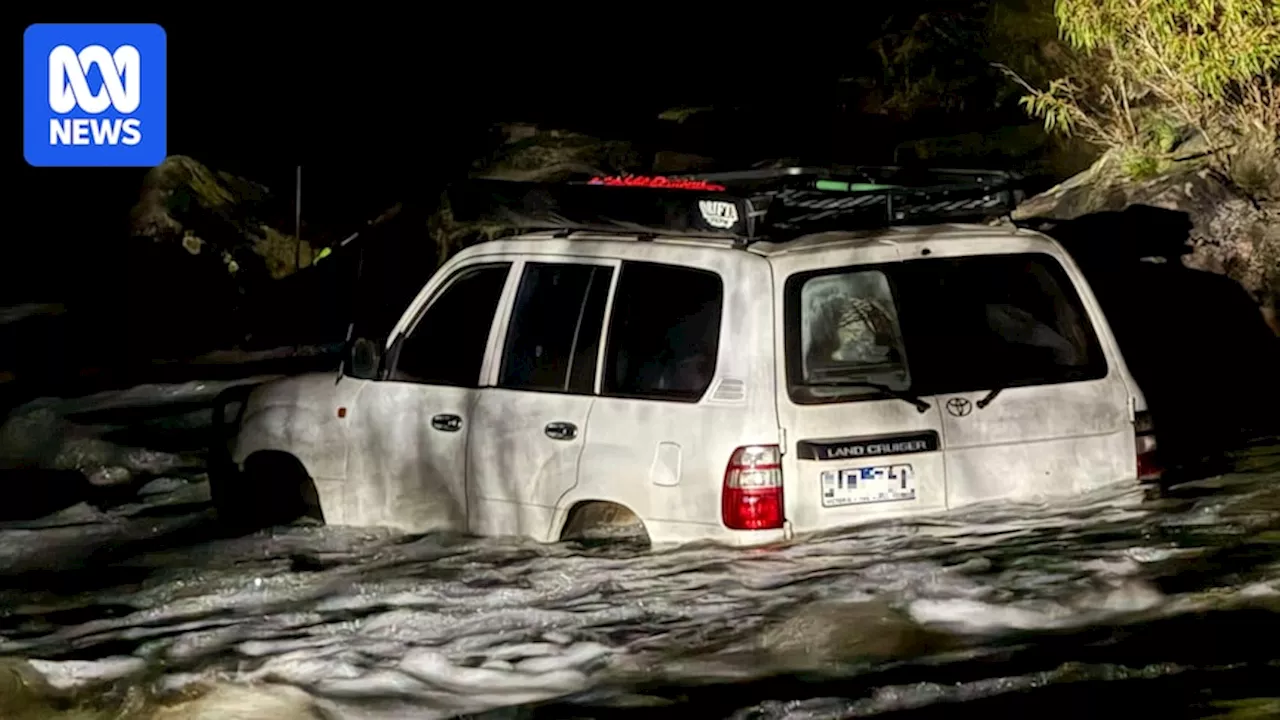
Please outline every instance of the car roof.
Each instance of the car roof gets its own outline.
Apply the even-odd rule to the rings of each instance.
[[[1011,225],[939,224],[915,226],[896,226],[865,230],[816,233],[781,242],[757,241],[744,248],[733,240],[705,237],[685,237],[677,235],[648,236],[637,234],[590,231],[525,233],[481,243],[498,251],[505,245],[550,239],[589,241],[601,243],[631,243],[642,241],[662,245],[680,245],[741,252],[745,251],[762,257],[801,256],[860,246],[872,243],[908,247],[929,243],[963,241],[968,248],[991,239],[993,245],[1002,245],[1016,236],[1021,244],[1043,244],[1045,249],[1058,246],[1053,240],[1043,234]]]
[[[751,244],[747,250],[768,257],[791,255],[804,255],[859,246],[871,243],[908,247],[928,243],[959,241],[1005,240],[1016,235],[1024,238],[1043,237],[1036,233],[1023,230],[1011,225],[938,224],[940,225],[896,226],[859,231],[828,232],[802,236],[793,240],[776,243],[764,241]],[[1045,236],[1044,241],[1053,244]]]

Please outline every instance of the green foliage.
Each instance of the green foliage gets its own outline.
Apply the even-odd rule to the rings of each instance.
[[[1248,149],[1250,165],[1275,168],[1277,139],[1280,135],[1280,0],[1055,0],[1054,13],[1061,36],[1076,53],[1075,67],[1066,75],[1037,85],[1009,67],[1002,68],[1028,92],[1020,101],[1029,114],[1042,120],[1047,131],[1082,137],[1122,156],[1124,166],[1140,174],[1155,172],[1170,161],[1182,140],[1198,136],[1205,150],[1229,171]],[[1280,186],[1280,177],[1273,177],[1269,183]]]
[[[1232,89],[1273,71],[1280,56],[1280,28],[1274,0],[1059,0],[1054,6],[1062,34],[1073,46],[1086,52],[1109,51],[1117,62],[1130,65],[1125,69],[1142,78],[1156,78],[1166,92],[1203,101],[1228,101]]]
[[[1181,139],[1181,133],[1176,121],[1166,116],[1155,116],[1147,126],[1144,138],[1144,144],[1162,154],[1167,154],[1173,151]]]
[[[1167,167],[1167,163],[1161,158],[1141,148],[1129,148],[1122,152],[1120,166],[1126,177],[1137,180],[1145,179],[1157,176]]]

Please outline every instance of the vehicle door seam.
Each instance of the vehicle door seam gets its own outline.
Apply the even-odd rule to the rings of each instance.
[[[599,396],[593,394],[588,396],[589,400],[580,435],[581,439],[575,461],[574,472],[574,483],[563,491],[557,498],[552,508],[551,525],[547,532],[547,537],[552,537],[556,530],[556,513],[568,496],[576,490],[580,483],[582,468],[581,458],[587,447],[589,426],[595,403]]]

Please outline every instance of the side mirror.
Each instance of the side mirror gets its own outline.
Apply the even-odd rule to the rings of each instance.
[[[359,379],[378,379],[381,362],[381,355],[380,348],[371,340],[362,337],[355,340],[350,346],[347,359],[348,374]]]

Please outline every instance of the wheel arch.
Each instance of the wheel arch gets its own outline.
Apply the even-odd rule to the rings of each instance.
[[[237,514],[259,514],[282,521],[291,521],[305,516],[325,523],[325,517],[315,480],[300,457],[288,451],[276,449],[258,449],[249,453],[240,464],[240,471],[233,477],[226,478],[224,486],[215,490],[215,502]]]
[[[557,522],[551,537],[554,541],[624,538],[642,539],[646,544],[650,541],[647,527],[639,514],[623,503],[610,499],[587,497],[575,499],[557,514]]]

